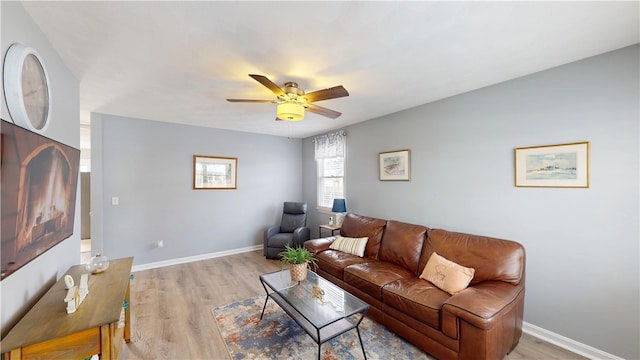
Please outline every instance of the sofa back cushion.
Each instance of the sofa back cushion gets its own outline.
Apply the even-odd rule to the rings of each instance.
[[[418,276],[418,267],[421,253],[427,230],[425,226],[416,225],[390,220],[387,223],[380,247],[378,258],[381,261],[389,262],[403,267]]]
[[[365,257],[376,259],[378,258],[378,253],[386,222],[385,220],[348,213],[345,218],[340,231],[340,235],[344,237],[358,238],[367,237],[368,239],[365,251]]]
[[[502,281],[516,285],[523,279],[525,267],[525,248],[517,242],[488,237],[454,232],[438,229],[429,229],[420,260],[419,265],[421,272],[434,251],[445,258],[463,266],[476,269],[470,286],[483,281],[494,280]]]

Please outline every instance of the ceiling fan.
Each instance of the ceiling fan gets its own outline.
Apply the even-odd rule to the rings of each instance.
[[[297,82],[286,82],[282,88],[263,75],[250,74],[248,75],[273,92],[277,98],[273,100],[232,99],[226,99],[231,102],[265,103],[273,103],[278,104],[276,120],[295,121],[299,121],[303,119],[305,110],[334,119],[340,116],[340,112],[313,104],[313,102],[348,96],[348,91],[341,85],[330,88],[315,91],[307,93],[303,90],[299,88]]]

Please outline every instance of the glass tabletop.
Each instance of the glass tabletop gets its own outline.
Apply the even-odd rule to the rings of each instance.
[[[337,320],[349,317],[354,314],[363,312],[369,305],[312,271],[308,270],[306,280],[299,282],[291,281],[289,269],[261,275],[261,281],[274,291],[316,327],[320,328]]]

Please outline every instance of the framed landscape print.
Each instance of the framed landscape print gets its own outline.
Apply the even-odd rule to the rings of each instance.
[[[515,186],[520,187],[568,187],[585,188],[589,187],[589,142],[563,144],[520,148],[515,149]]]
[[[409,150],[398,150],[400,151],[395,151],[379,153],[379,180],[386,181],[402,180],[406,181],[410,180],[410,157]]]
[[[194,155],[193,176],[193,190],[208,189],[237,189],[237,158],[227,157],[221,157],[198,155]]]

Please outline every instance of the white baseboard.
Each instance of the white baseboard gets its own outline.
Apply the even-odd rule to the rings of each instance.
[[[603,351],[563,336],[526,322],[523,322],[523,332],[547,342],[590,359],[615,360],[623,360],[623,359],[612,354],[607,353]]]
[[[621,358],[563,336],[526,322],[523,322],[523,332],[572,352],[586,357],[590,359],[607,360],[624,360]],[[221,257],[242,253],[254,251],[262,249],[262,244],[253,246],[224,251],[162,261],[138,265],[132,267],[132,272],[140,271],[163,267],[180,264]]]
[[[146,270],[163,267],[180,264],[221,257],[242,253],[254,251],[263,249],[263,245],[257,245],[253,246],[218,252],[199,255],[156,262],[132,266],[132,272]]]

